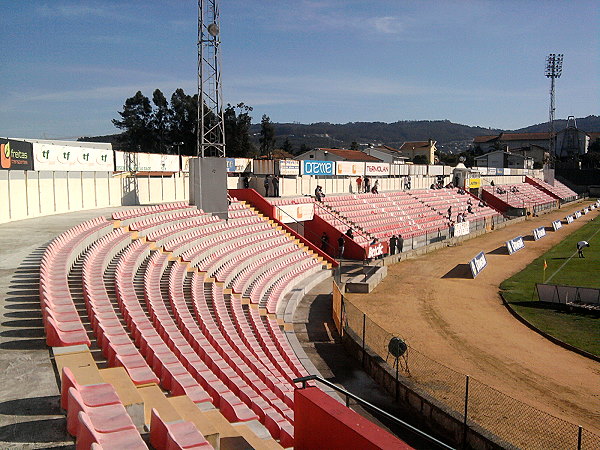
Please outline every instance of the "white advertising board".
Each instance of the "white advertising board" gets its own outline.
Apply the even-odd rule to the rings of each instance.
[[[454,226],[454,235],[455,237],[468,235],[470,231],[469,221],[465,221],[465,222],[456,223]]]
[[[279,175],[299,175],[300,171],[300,161],[294,160],[279,160]]]
[[[523,249],[525,247],[524,242],[522,236],[518,236],[518,237],[512,239],[508,241],[506,241],[506,244],[509,254],[512,254],[519,250]]]
[[[361,162],[343,161],[336,161],[336,174],[339,175],[361,176],[365,174],[365,163]]]
[[[544,228],[543,226],[535,229],[533,231],[534,240],[538,240],[546,236],[545,226]]]
[[[97,149],[71,146],[67,146],[48,144],[41,144],[33,143],[34,166],[35,170],[42,171],[114,171],[114,162],[113,151],[108,149]]]
[[[179,157],[176,155],[152,154],[148,153],[134,153],[135,156],[134,161],[136,161],[135,168],[136,171],[147,172],[179,172]],[[125,152],[117,151],[115,154],[115,164],[117,172],[125,171]]]
[[[278,220],[284,223],[289,223],[305,221],[311,221],[314,217],[314,203],[302,203],[304,204],[286,205],[281,205],[276,208],[276,216]]]
[[[365,162],[365,175],[372,176],[388,176],[390,173],[390,165],[387,163],[375,163]]]
[[[470,260],[469,264],[472,274],[473,278],[475,278],[487,265],[487,263],[484,252],[480,252],[480,253]]]
[[[572,223],[574,219],[572,215],[567,215],[565,219],[566,219],[567,223],[568,224]]]
[[[553,221],[552,224],[554,231],[556,231],[561,228],[562,228],[562,224],[561,220],[555,220],[557,221]]]

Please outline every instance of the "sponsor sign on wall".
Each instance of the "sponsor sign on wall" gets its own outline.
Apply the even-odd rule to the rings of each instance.
[[[535,229],[533,231],[534,240],[538,240],[545,236],[546,236],[545,226],[544,228],[543,226]]]
[[[0,170],[34,170],[34,161],[32,144],[28,142],[0,138]]]
[[[231,173],[235,173],[252,172],[252,159],[244,158],[226,158],[226,162],[227,172]]]
[[[496,175],[505,175],[505,169],[503,168],[496,168]]]
[[[469,222],[465,220],[465,222],[456,223],[454,226],[454,235],[455,237],[464,236],[469,234],[470,230]]]
[[[472,189],[476,189],[481,187],[481,178],[470,178],[469,181],[469,188]]]
[[[302,175],[314,175],[318,176],[333,175],[335,174],[335,162],[331,161],[309,160],[302,160]]]
[[[472,274],[473,278],[475,278],[487,265],[487,263],[484,252],[480,252],[480,253],[470,260],[469,264]]]
[[[487,169],[487,175],[492,175],[492,176],[496,175],[497,172],[496,169],[497,168],[489,167]]]
[[[113,151],[108,149],[100,149],[72,146],[66,146],[50,144],[43,144],[33,143],[33,149],[35,169],[41,171],[114,171],[114,160]]]
[[[181,156],[181,166],[182,172],[189,172],[189,168],[190,156]]]
[[[168,155],[144,153],[133,153],[134,157],[134,170],[144,172],[179,172],[179,159],[178,155]],[[125,152],[117,151],[115,152],[115,168],[117,172],[125,171]]]
[[[338,175],[361,176],[365,174],[364,167],[365,166],[364,162],[340,161],[336,162],[336,174]]]
[[[377,242],[379,243],[369,245],[367,249],[367,259],[372,259],[382,255],[389,252],[389,246],[387,242]]]
[[[303,204],[286,205],[278,206],[276,209],[276,216],[278,220],[284,223],[289,223],[305,221],[311,221],[314,217],[314,203],[301,203]]]
[[[508,241],[506,241],[506,244],[509,254],[512,254],[524,248],[524,242],[522,236],[518,236],[518,237],[512,239]]]
[[[557,221],[553,221],[552,224],[554,231],[556,231],[561,228],[562,228],[562,224],[561,220],[555,220]]]
[[[572,215],[567,215],[565,219],[566,219],[567,223],[568,224],[572,223],[574,219]]]
[[[300,161],[294,160],[279,160],[279,175],[299,175],[300,171]]]
[[[390,165],[387,163],[371,163],[367,162],[365,165],[365,175],[374,176],[388,176],[390,173]]]

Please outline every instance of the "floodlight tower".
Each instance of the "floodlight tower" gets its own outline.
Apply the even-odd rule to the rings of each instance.
[[[549,151],[550,159],[553,161],[556,155],[555,150],[554,122],[555,110],[555,80],[561,76],[562,72],[563,58],[564,54],[558,54],[550,53],[546,59],[545,76],[551,79],[550,96],[549,121],[549,129],[550,133],[549,140]]]
[[[225,157],[225,142],[223,108],[220,67],[220,58],[219,13],[217,0],[198,0],[198,97],[197,138],[197,155],[203,157],[208,156]]]

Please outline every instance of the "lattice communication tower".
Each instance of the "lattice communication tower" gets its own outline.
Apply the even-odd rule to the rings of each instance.
[[[203,157],[208,156],[225,157],[225,142],[223,108],[220,67],[220,42],[219,13],[217,0],[198,0],[198,86],[197,155]]]
[[[552,53],[547,56],[546,60],[545,75],[551,80],[550,95],[549,122],[549,154],[552,161],[556,155],[555,143],[556,144],[554,127],[555,107],[555,80],[561,76],[562,72],[563,58],[564,54],[556,54]]]

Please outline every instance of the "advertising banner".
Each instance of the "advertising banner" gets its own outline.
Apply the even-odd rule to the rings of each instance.
[[[506,241],[506,244],[509,254],[512,254],[524,248],[524,242],[522,236],[518,236],[518,237],[512,239],[508,241]]]
[[[302,160],[302,175],[314,175],[318,176],[335,175],[335,162],[331,161],[309,160]]]
[[[587,215],[590,211],[590,210],[587,206],[585,209],[584,207],[583,214]]]
[[[496,168],[496,175],[505,175],[505,169],[503,168]]]
[[[20,141],[0,138],[0,170],[34,170],[33,148],[31,143]]]
[[[299,175],[300,171],[300,161],[286,159],[288,160],[279,160],[279,175]]]
[[[465,220],[465,222],[456,223],[454,226],[454,235],[455,237],[464,236],[469,234],[470,230],[469,222]]]
[[[186,172],[187,173],[189,172],[189,168],[190,156],[181,156],[181,168],[182,172]]]
[[[535,229],[533,231],[534,240],[536,240],[536,241],[546,236],[545,226],[544,228],[543,226]]]
[[[336,164],[336,174],[339,175],[360,176],[364,175],[365,171],[364,169],[365,165],[363,162],[342,161],[338,161]]]
[[[574,214],[574,218],[576,219],[580,218],[582,214],[581,215],[581,211],[576,211]]]
[[[388,176],[390,173],[390,165],[387,163],[371,163],[367,162],[365,165],[365,175],[372,176]]]
[[[179,172],[179,159],[178,155],[150,154],[151,153],[132,153],[134,162],[134,170],[144,172]],[[121,172],[125,171],[125,152],[117,151],[115,152],[115,169],[117,172]]]
[[[305,221],[311,221],[314,217],[314,203],[304,203],[300,204],[290,205],[285,205],[277,206],[276,211],[276,218],[284,223],[289,223]]]
[[[473,278],[475,278],[487,265],[487,263],[484,252],[480,252],[480,253],[470,260],[469,264]]]
[[[567,223],[568,224],[572,223],[574,219],[572,215],[567,215],[565,219],[566,219]]]
[[[481,187],[481,179],[479,178],[470,178],[469,181],[469,188],[472,189],[476,189]]]
[[[235,173],[252,172],[252,159],[244,158],[226,158],[226,165],[228,173]]]
[[[493,176],[497,174],[496,169],[497,168],[489,167],[487,169],[487,175],[491,175]]]
[[[33,143],[33,149],[35,170],[41,171],[114,171],[114,158],[113,151],[108,149],[100,149],[72,146],[66,146],[50,144],[43,144]]]
[[[389,252],[389,244],[386,242],[377,242],[379,243],[369,245],[367,249],[367,259],[372,259],[382,255]]]
[[[552,224],[554,231],[556,231],[561,228],[562,228],[562,224],[561,220],[555,220],[557,221],[553,221]]]

